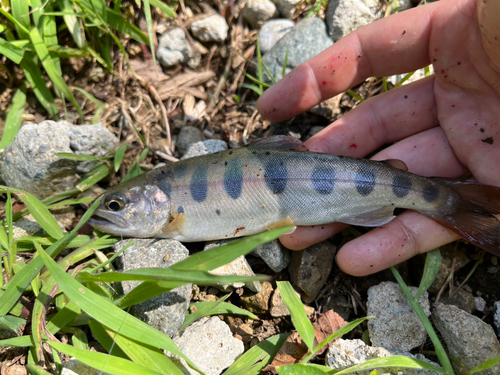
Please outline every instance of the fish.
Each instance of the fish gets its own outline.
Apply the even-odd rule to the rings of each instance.
[[[310,152],[300,140],[285,136],[274,136],[254,142],[249,146],[191,158],[154,169],[109,189],[104,195],[90,222],[96,230],[120,236],[146,238],[154,237],[175,239],[184,242],[216,240],[245,236],[284,226],[310,226],[336,222],[369,227],[381,226],[393,220],[395,208],[415,210],[452,230],[469,242],[496,255],[500,255],[500,188],[464,181],[419,176],[408,172],[405,163],[399,160],[374,161],[337,155]]]

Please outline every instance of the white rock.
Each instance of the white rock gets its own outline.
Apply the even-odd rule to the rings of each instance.
[[[364,26],[374,21],[376,18],[368,6],[361,0],[331,0],[328,7],[325,17],[326,22],[328,26],[329,34],[334,42],[338,41],[339,39],[360,27]]]
[[[192,49],[186,37],[184,30],[178,27],[167,31],[160,37],[157,52],[157,57],[161,65],[167,67],[171,67],[185,62],[192,68],[198,67],[201,57],[199,51]]]
[[[247,22],[254,28],[258,28],[264,24],[267,21],[277,15],[277,9],[275,4],[270,0],[247,0],[244,7],[242,11],[242,15]]]
[[[181,160],[187,159],[193,157],[221,151],[227,150],[227,144],[221,140],[214,139],[212,140],[207,140],[191,144],[186,152],[182,157]]]
[[[301,1],[302,0],[273,0],[282,16],[289,19],[293,19],[295,16],[295,12],[298,5]]]
[[[260,49],[263,54],[268,52],[283,36],[293,29],[294,25],[295,25],[293,21],[286,19],[276,19],[274,20],[270,20],[263,24],[262,28],[259,32],[259,45]]]
[[[207,17],[194,21],[191,25],[191,31],[195,37],[201,41],[206,42],[222,42],[227,38],[228,32],[229,27],[224,17],[216,13]]]

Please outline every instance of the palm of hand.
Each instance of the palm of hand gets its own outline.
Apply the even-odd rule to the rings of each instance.
[[[401,159],[408,165],[410,172],[426,176],[458,177],[469,170],[479,182],[500,186],[500,100],[500,3],[470,0],[450,1],[442,1],[389,17],[359,30],[342,39],[329,49],[298,67],[261,97],[258,107],[263,116],[272,120],[281,120],[305,111],[321,101],[347,89],[371,76],[384,76],[411,71],[432,63],[436,75],[410,85],[404,86],[368,100],[305,143],[313,151],[363,157],[384,145],[394,143],[373,157],[378,160],[393,158]],[[350,242],[342,248],[337,256],[338,265],[347,272],[356,275],[369,274],[456,239],[454,233],[417,213],[408,210],[388,224]],[[298,228],[295,233],[281,238],[284,244],[293,249],[300,249],[321,241],[338,232],[342,225],[332,224],[323,228]]]

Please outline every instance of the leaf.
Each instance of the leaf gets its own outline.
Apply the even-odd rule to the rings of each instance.
[[[20,327],[22,324],[26,322],[26,320],[22,318],[20,318],[10,315],[2,315],[4,316],[0,316],[0,328],[6,329],[13,330],[13,331]]]
[[[10,143],[12,143],[19,130],[21,126],[24,112],[24,108],[26,103],[26,86],[24,82],[17,91],[13,98],[11,107],[7,115],[5,123],[5,127],[0,144],[0,149],[4,150]]]
[[[75,348],[80,349],[88,350],[88,342],[86,334],[80,329],[76,328],[74,333],[72,337],[72,343]]]
[[[18,47],[12,43],[7,41],[2,38],[0,38],[0,54],[3,55],[11,60],[16,64],[19,64],[22,59],[24,55],[24,51],[23,49]]]
[[[164,17],[168,19],[169,18],[175,18],[176,16],[174,9],[165,4],[160,0],[149,0],[149,1],[151,5],[157,8],[162,12]]]
[[[108,175],[110,171],[108,166],[105,164],[97,164],[92,170],[85,174],[83,178],[79,182],[76,186],[79,190],[84,191],[95,185],[96,183],[100,181]]]
[[[119,146],[115,153],[114,162],[114,169],[117,173],[120,168],[122,162],[125,155],[126,150],[128,145],[127,144],[123,144]]]
[[[138,365],[128,360],[118,357],[111,356],[107,354],[74,348],[73,346],[55,342],[49,342],[50,345],[57,350],[70,356],[91,367],[106,373],[121,375],[127,375],[160,374],[159,372],[153,371],[143,366]]]
[[[64,13],[63,19],[74,40],[76,44],[80,49],[86,49],[86,44],[84,31],[81,27],[75,14],[72,2],[68,0],[59,0],[58,2],[60,10]]]
[[[149,151],[150,150],[146,147],[141,153],[139,157],[135,160],[132,166],[128,172],[122,180],[122,182],[124,182],[132,178],[140,175],[144,173],[145,171],[140,168],[139,164],[143,161]]]
[[[148,45],[149,43],[149,39],[139,28],[125,20],[122,15],[107,7],[107,18],[106,20],[110,27],[124,34],[126,34],[140,43]]]
[[[48,372],[41,367],[33,364],[27,364],[26,367],[26,369],[30,375],[52,375],[50,374],[52,373]]]
[[[295,364],[291,365],[287,365],[276,368],[279,375],[323,375],[327,373],[327,371],[318,368],[314,366],[299,364]],[[333,370],[330,368],[326,368],[330,371]]]
[[[482,371],[487,370],[495,366],[496,366],[500,365],[500,356],[493,356],[476,366],[468,372],[471,374],[471,375]]]
[[[143,2],[143,8],[145,15],[148,32],[149,41],[149,45],[156,74],[158,77],[158,71],[155,54],[155,49],[153,37],[153,28],[151,15],[150,2],[149,0],[142,0]]]
[[[283,334],[276,335],[265,340],[254,346],[238,358],[224,373],[224,375],[258,375],[265,366],[272,360],[290,334],[285,333]]]
[[[30,21],[29,6],[27,1],[17,1],[13,0],[15,1],[11,1],[11,8],[12,16],[15,20],[15,26],[18,33],[21,39],[25,39],[27,35],[26,31],[30,28]]]
[[[84,95],[87,99],[93,102],[98,108],[95,113],[93,121],[94,124],[97,124],[99,121],[100,114],[104,108],[104,104],[97,99],[93,96],[83,89],[78,87],[73,87],[73,89],[79,92]]]
[[[112,303],[100,297],[74,279],[69,275],[59,268],[57,264],[44,251],[40,251],[40,256],[49,271],[67,297],[73,301],[87,314],[110,329],[138,342],[155,347],[166,350],[186,360],[189,365],[194,369],[199,371],[192,361],[187,358],[175,345],[170,337],[160,332],[138,319],[113,305]],[[66,351],[64,352],[68,354],[73,355]],[[81,357],[74,356],[81,360]],[[107,368],[105,372],[110,372]]]
[[[415,296],[416,300],[427,291],[435,279],[440,269],[441,263],[441,256],[440,249],[438,248],[428,252],[426,255],[426,259],[422,277],[418,290]]]
[[[297,331],[302,339],[311,352],[313,349],[315,336],[314,329],[306,314],[302,303],[289,282],[277,282],[277,285],[282,297],[283,301],[290,311],[292,321]]]
[[[401,367],[423,369],[434,371],[440,373],[444,373],[443,369],[439,367],[432,365],[425,361],[399,355],[385,357],[379,358],[375,358],[367,361],[361,364],[358,364],[338,372],[335,374],[344,374],[366,370],[391,367]]]

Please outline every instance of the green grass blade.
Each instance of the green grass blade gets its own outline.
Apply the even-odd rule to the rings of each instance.
[[[398,82],[397,81],[396,87],[399,87],[400,86],[412,76],[415,72],[416,71],[408,73]]]
[[[49,54],[48,48],[42,39],[37,28],[32,28],[30,31],[30,37],[31,41],[40,60],[43,66],[49,77],[53,83],[55,88],[63,93],[68,99],[72,103],[79,114],[80,118],[83,119],[83,115],[80,107],[67,85],[62,78],[62,76],[58,74],[58,70]]]
[[[141,153],[139,157],[135,160],[132,166],[122,180],[122,182],[124,182],[132,178],[140,175],[144,173],[145,172],[140,166],[140,164],[144,159],[149,151],[149,148],[146,147]]]
[[[284,78],[286,74],[286,70],[288,58],[289,47],[287,44],[287,47],[284,60],[282,72],[282,78]]]
[[[24,59],[19,63],[27,79],[31,86],[33,91],[41,105],[44,107],[52,118],[57,118],[58,109],[54,101],[54,98],[46,83],[43,78],[43,75],[38,65],[37,65],[32,62],[36,60],[36,56],[32,53],[25,53]]]
[[[278,374],[281,375],[323,375],[328,373],[332,371],[332,369],[325,366],[315,366],[299,364],[280,366],[276,368]]]
[[[438,248],[428,252],[426,255],[426,259],[422,277],[415,299],[418,300],[420,296],[424,294],[431,285],[435,279],[439,271],[441,263],[441,256],[440,249]]]
[[[147,26],[148,31],[149,45],[156,74],[158,77],[158,71],[155,54],[155,50],[153,36],[153,31],[151,14],[150,1],[148,0],[143,0],[143,7],[145,15]]]
[[[475,367],[469,371],[471,375],[482,371],[487,370],[495,366],[496,366],[500,365],[500,356],[493,356]]]
[[[88,350],[88,342],[86,334],[80,329],[76,328],[74,333],[73,334],[72,339],[72,343],[75,348],[80,349]]]
[[[12,330],[16,330],[18,328],[24,323],[27,321],[23,318],[19,318],[11,315],[2,315],[4,316],[0,316],[0,328]]]
[[[51,373],[45,370],[41,367],[37,365],[31,364],[27,364],[26,367],[26,369],[30,375],[52,375]]]
[[[24,55],[24,50],[13,44],[13,43],[9,42],[2,38],[0,38],[0,54],[3,55],[11,60],[16,64],[20,63]]]
[[[115,173],[119,171],[122,162],[125,155],[126,150],[128,145],[127,144],[123,144],[119,146],[115,153],[114,162],[114,167]]]
[[[121,375],[157,375],[162,373],[160,373],[149,369],[122,358],[111,356],[107,354],[78,349],[70,345],[53,342],[48,342],[52,347],[59,351],[77,359],[81,362],[95,369],[112,374]]]
[[[75,11],[73,7],[73,3],[69,0],[59,0],[58,3],[60,9],[64,14],[63,19],[74,40],[76,44],[80,49],[86,49],[86,44],[84,31],[81,26],[75,14]]]
[[[278,352],[281,347],[290,334],[288,332],[283,334],[275,335],[265,340],[254,346],[238,358],[224,373],[224,375],[255,375],[259,374],[261,370],[269,364]]]
[[[124,34],[130,35],[129,36],[140,43],[148,45],[149,44],[149,40],[148,36],[143,33],[139,28],[125,20],[121,14],[107,7],[107,18],[106,20],[110,27]]]
[[[443,369],[439,367],[435,366],[424,361],[404,356],[397,355],[393,356],[372,359],[365,362],[361,364],[353,366],[341,371],[335,374],[345,374],[367,370],[380,368],[393,367],[401,367],[423,369],[434,371],[440,373],[444,373]]]
[[[229,263],[242,255],[245,255],[258,246],[271,241],[290,230],[293,226],[288,226],[286,227],[278,228],[262,233],[247,237],[241,239],[216,248],[194,254],[186,259],[171,266],[169,269],[184,270],[191,270],[208,271]]]
[[[14,139],[18,132],[21,126],[22,122],[22,118],[24,113],[24,109],[26,102],[26,85],[23,83],[16,93],[13,98],[11,107],[7,115],[4,131],[0,144],[0,149],[4,150]]]
[[[160,0],[149,0],[151,6],[153,6],[159,9],[163,14],[163,15],[166,19],[171,18],[175,18],[176,14],[173,8],[170,7],[164,3]]]
[[[85,313],[112,330],[141,343],[166,350],[185,359],[192,368],[199,371],[192,361],[191,361],[179,350],[168,336],[160,332],[138,319],[125,312],[106,300],[100,297],[64,272],[47,253],[41,251],[40,256],[48,270],[57,282],[60,288],[70,300],[74,301]]]
[[[87,173],[83,177],[76,186],[77,189],[84,191],[95,185],[98,182],[105,178],[110,172],[108,165],[102,163],[98,164]]]
[[[27,1],[17,0],[12,0],[11,3],[11,7],[12,17],[16,20],[15,24],[16,30],[21,39],[28,37],[26,31],[31,28],[30,21],[29,6]]]
[[[437,357],[438,357],[440,362],[444,369],[444,373],[448,375],[453,375],[454,372],[449,359],[437,335],[425,313],[420,305],[411,293],[398,272],[395,267],[390,267],[391,271],[399,284],[412,307],[423,324],[435,348]]]
[[[181,286],[185,284],[185,282],[171,282],[166,286],[164,281],[160,284],[155,282],[151,282],[145,281],[137,286],[124,296],[115,300],[114,303],[116,306],[122,309],[145,301],[149,299],[168,292],[173,289],[177,287]]]
[[[347,93],[354,98],[361,102],[365,101],[364,100],[363,98],[352,90],[347,90],[346,93]]]
[[[297,296],[294,289],[289,282],[277,282],[277,285],[282,297],[283,301],[290,311],[292,321],[298,333],[311,352],[314,348],[314,341],[315,337],[314,328],[307,317],[305,310],[301,301]]]
[[[95,114],[93,121],[94,124],[98,123],[99,121],[100,114],[104,108],[104,104],[97,99],[93,96],[83,89],[78,87],[71,87],[75,90],[79,92],[84,95],[87,99],[91,101],[98,107]]]
[[[89,326],[94,336],[97,340],[104,348],[109,354],[114,356],[119,357],[126,359],[130,359],[127,356],[108,334],[103,325],[99,323],[92,319],[89,319]]]

